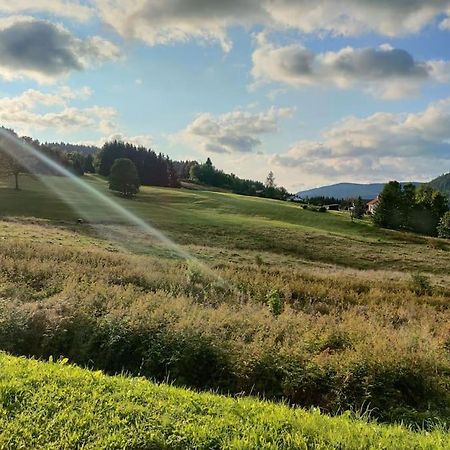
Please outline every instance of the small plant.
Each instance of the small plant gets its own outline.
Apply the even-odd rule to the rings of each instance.
[[[284,303],[282,298],[278,290],[274,289],[267,294],[267,302],[272,314],[276,317],[277,317],[283,312],[284,308]]]
[[[187,277],[190,284],[195,285],[200,284],[204,281],[204,277],[202,272],[200,268],[197,264],[190,262],[189,261],[187,268]]]
[[[432,293],[432,286],[430,281],[428,277],[422,274],[418,273],[411,275],[411,288],[414,293],[418,295],[431,295]]]
[[[264,262],[261,256],[260,255],[256,255],[255,258],[255,262],[258,267],[261,267],[264,263]]]
[[[327,212],[327,208],[325,206],[321,206],[320,208],[319,206],[318,212],[322,213],[326,213]]]

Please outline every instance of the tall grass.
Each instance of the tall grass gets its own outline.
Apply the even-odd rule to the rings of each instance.
[[[418,292],[407,277],[388,280],[377,274],[342,270],[275,268],[262,264],[242,265],[216,260],[216,272],[231,284],[221,284],[176,260],[136,256],[99,249],[65,245],[64,240],[41,243],[12,238],[0,241],[0,348],[14,354],[57,359],[64,356],[79,364],[113,373],[126,372],[160,381],[168,380],[178,385],[229,393],[252,394],[307,407],[316,406],[329,413],[370,409],[372,416],[387,421],[403,420],[419,424],[450,418],[449,377],[450,320],[448,287],[435,286],[427,292]]]

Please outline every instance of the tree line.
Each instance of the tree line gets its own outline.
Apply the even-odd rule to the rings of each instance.
[[[19,174],[28,173],[47,175],[60,175],[59,173],[23,149],[12,140],[7,138],[7,134],[45,155],[77,176],[82,176],[86,173],[95,173],[110,179],[112,169],[116,161],[127,159],[132,162],[137,174],[137,178],[129,164],[121,161],[116,168],[112,185],[116,187],[122,185],[118,181],[122,178],[125,196],[131,196],[133,191],[137,192],[140,185],[146,185],[177,188],[181,186],[181,181],[190,181],[208,186],[225,189],[238,194],[271,198],[285,200],[288,196],[287,190],[276,185],[273,173],[269,173],[265,183],[258,181],[239,178],[234,174],[229,174],[215,168],[209,157],[204,164],[196,161],[176,161],[161,153],[157,153],[151,149],[116,140],[104,144],[102,148],[91,146],[62,143],[43,143],[29,137],[20,137],[12,130],[3,128],[4,135],[0,135],[0,175],[13,176],[15,180],[15,187],[19,189]],[[130,189],[129,183],[136,187]],[[12,158],[12,154],[16,154],[16,158]],[[123,171],[123,176],[119,175]],[[21,155],[17,157],[20,151]]]
[[[434,236],[440,233],[440,226],[444,217],[449,210],[449,201],[446,195],[428,185],[422,185],[418,188],[414,185],[410,183],[403,186],[398,181],[391,181],[385,185],[383,190],[379,196],[379,203],[373,215],[373,220],[376,225],[385,228],[397,230],[406,230]]]
[[[282,200],[286,200],[289,195],[285,188],[276,186],[275,179],[273,172],[269,172],[265,183],[257,181],[239,178],[234,174],[228,174],[221,170],[215,168],[209,157],[204,164],[200,164],[196,162],[190,163],[190,169],[189,178],[198,183],[210,186],[229,190],[237,194],[270,198]]]

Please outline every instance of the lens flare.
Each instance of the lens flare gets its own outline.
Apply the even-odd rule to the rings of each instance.
[[[164,233],[148,223],[138,216],[121,205],[116,201],[81,179],[55,161],[32,146],[3,129],[0,129],[0,134],[7,142],[3,142],[2,149],[4,151],[27,169],[31,174],[33,167],[30,158],[37,160],[55,173],[70,181],[77,190],[69,195],[66,190],[61,190],[52,179],[53,177],[40,174],[35,174],[40,180],[60,198],[74,209],[84,218],[89,220],[89,212],[80,208],[79,198],[75,200],[74,196],[83,195],[87,195],[89,200],[95,202],[99,205],[106,206],[108,210],[115,213],[119,216],[126,220],[126,222],[137,227],[146,234],[155,238],[167,248],[183,259],[196,266],[205,273],[212,276],[218,281],[225,284],[230,287],[229,283],[226,282],[208,267],[165,235]]]

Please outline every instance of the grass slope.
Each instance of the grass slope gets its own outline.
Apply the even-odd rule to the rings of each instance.
[[[366,221],[351,222],[346,215],[335,213],[322,214],[302,209],[293,204],[264,199],[239,196],[226,193],[144,187],[135,201],[127,201],[116,197],[117,201],[167,234],[179,244],[252,251],[291,256],[300,259],[335,264],[364,269],[385,269],[447,273],[450,262],[450,247],[443,241],[425,238],[410,234],[377,229]],[[83,193],[64,178],[49,177],[45,179],[55,191],[62,193],[74,203],[71,208],[54,194],[49,187],[34,179],[22,177],[23,190],[19,192],[6,188],[0,189],[1,215],[6,216],[29,216],[73,223],[80,216],[86,216],[91,224],[101,224],[112,228],[126,225],[126,220]],[[108,192],[106,182],[98,177],[86,177],[87,182],[108,196],[113,195]],[[127,235],[127,241],[137,240],[136,248],[146,249],[139,232],[130,231]]]
[[[309,412],[251,399],[232,399],[211,394],[201,394],[164,385],[156,385],[142,379],[111,377],[59,363],[44,363],[0,354],[0,448],[5,449],[37,448],[42,449],[187,449],[338,449],[445,449],[450,447],[450,438],[448,434],[437,431],[429,433],[416,433],[400,426],[384,426],[357,420],[349,416],[330,418],[317,412]]]

